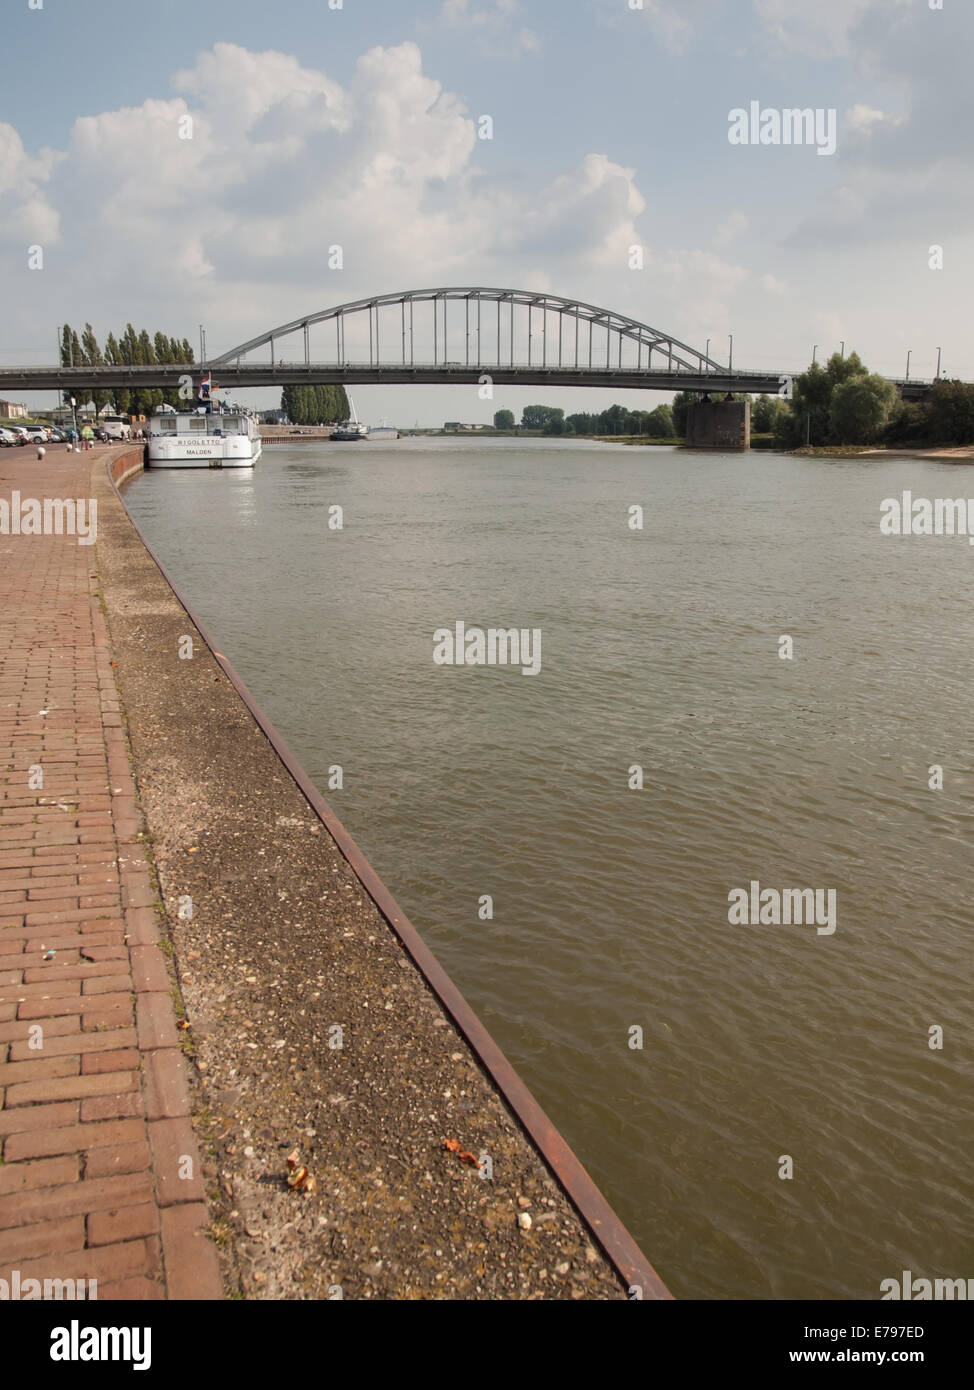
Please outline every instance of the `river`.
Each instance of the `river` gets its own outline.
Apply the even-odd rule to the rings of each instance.
[[[878,526],[884,497],[974,495],[972,469],[933,461],[712,454],[556,440],[405,438],[397,442],[269,447],[254,472],[150,472],[129,484],[125,497],[147,538],[309,772],[678,1298],[878,1298],[883,1278],[970,1276],[974,1236],[971,843],[974,803],[970,748],[974,550],[963,537],[884,537]],[[540,668],[435,664],[433,632],[456,625],[541,630]],[[765,887],[835,890],[834,927],[729,922],[729,893]]]

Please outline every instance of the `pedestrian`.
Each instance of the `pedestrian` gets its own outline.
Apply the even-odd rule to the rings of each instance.
[[[42,446],[38,446],[37,451],[37,457],[38,461],[42,461],[45,456],[46,452]]]

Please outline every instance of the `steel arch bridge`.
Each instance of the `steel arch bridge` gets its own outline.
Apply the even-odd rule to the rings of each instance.
[[[789,370],[736,370],[667,333],[624,314],[554,294],[486,287],[440,287],[370,296],[299,317],[199,363],[0,367],[0,392],[120,388],[179,387],[208,367],[225,390],[304,384],[493,384],[497,385],[763,393],[777,394],[790,379]],[[903,398],[919,399],[930,391],[930,381],[894,380]],[[279,347],[298,337],[298,350],[283,360]]]
[[[227,366],[264,347],[269,347],[271,364],[276,364],[276,344],[300,332],[304,341],[304,365],[311,368],[310,333],[313,325],[334,324],[335,365],[361,366],[365,361],[349,357],[347,321],[365,316],[368,326],[368,366],[377,367],[507,368],[532,367],[595,371],[623,370],[652,371],[655,365],[701,375],[725,370],[716,361],[668,334],[622,314],[562,296],[511,289],[454,287],[405,291],[360,299],[322,310],[270,330],[206,362],[210,368]],[[417,361],[417,320],[419,316],[420,357]],[[391,337],[392,346],[383,360],[382,349]],[[356,341],[364,349],[365,332],[360,332]]]

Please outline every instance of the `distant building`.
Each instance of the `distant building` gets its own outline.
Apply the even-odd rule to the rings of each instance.
[[[11,419],[26,418],[29,413],[25,404],[0,400],[0,417]]]
[[[482,423],[473,424],[458,422],[445,422],[444,426],[444,430],[450,432],[468,432],[485,430],[490,427]]]

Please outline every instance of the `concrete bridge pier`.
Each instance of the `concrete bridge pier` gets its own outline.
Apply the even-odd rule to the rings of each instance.
[[[688,405],[686,432],[686,443],[688,447],[746,451],[750,450],[750,401],[702,400]]]

